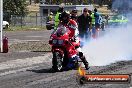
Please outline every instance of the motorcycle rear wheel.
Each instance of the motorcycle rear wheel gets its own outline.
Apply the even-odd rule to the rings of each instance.
[[[59,52],[54,52],[53,55],[52,62],[53,66],[52,67],[55,71],[60,72],[58,71],[62,71],[63,65],[63,59],[64,59],[63,55]]]

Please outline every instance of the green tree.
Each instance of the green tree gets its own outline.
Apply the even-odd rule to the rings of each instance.
[[[3,8],[4,12],[7,12],[11,14],[9,15],[17,15],[22,16],[26,15],[27,11],[26,6],[27,8],[26,0],[3,0]]]

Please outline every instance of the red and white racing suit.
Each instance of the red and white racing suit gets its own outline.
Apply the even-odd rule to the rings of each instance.
[[[70,19],[68,23],[67,24],[68,27],[71,32],[69,36],[74,40],[74,42],[78,43],[79,42],[80,42],[78,35],[79,35],[78,26],[76,22],[77,21],[75,21],[71,19]],[[79,56],[82,61],[84,64],[86,69],[89,69],[87,60],[86,59],[82,52],[81,48],[80,47],[80,46],[76,48],[79,53]]]

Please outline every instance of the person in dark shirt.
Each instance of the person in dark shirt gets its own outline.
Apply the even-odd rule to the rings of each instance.
[[[95,19],[95,26],[96,30],[99,30],[100,29],[101,21],[102,23],[102,18],[97,9],[95,7],[94,11]]]
[[[92,28],[91,29],[92,25],[92,19],[89,13],[88,14],[88,9],[86,8],[83,9],[83,14],[79,16],[77,20],[78,23],[79,35],[81,38],[87,37],[85,38],[87,39]]]

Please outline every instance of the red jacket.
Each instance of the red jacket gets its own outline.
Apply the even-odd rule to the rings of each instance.
[[[63,24],[67,27],[67,29],[68,27],[71,32],[69,36],[72,38],[73,37],[77,35],[77,31],[79,35],[78,28],[78,26],[76,21],[71,19],[70,19],[68,23],[67,24]]]

